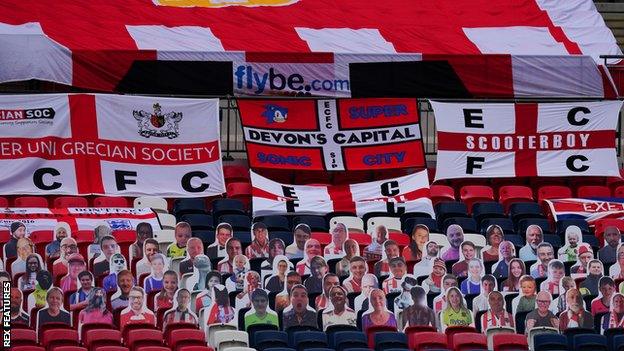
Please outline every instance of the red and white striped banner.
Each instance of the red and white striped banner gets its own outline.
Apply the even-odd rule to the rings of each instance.
[[[438,147],[436,179],[483,177],[585,176],[619,176],[615,146],[615,133],[622,101],[547,103],[497,104],[475,103],[445,103],[432,101],[438,135]]]
[[[282,214],[303,214],[324,215],[331,212],[341,211],[356,213],[359,217],[370,212],[387,212],[391,214],[401,214],[407,212],[421,212],[430,214],[432,218],[436,218],[430,198],[428,178],[426,171],[422,171],[398,178],[348,185],[328,186],[304,185],[290,185],[278,183],[257,174],[252,171],[251,174],[254,216],[260,216]]]
[[[218,100],[123,96],[90,94],[21,95],[0,96],[0,180],[0,194],[104,194],[134,196],[147,195],[184,197],[211,196],[225,192],[219,143]]]

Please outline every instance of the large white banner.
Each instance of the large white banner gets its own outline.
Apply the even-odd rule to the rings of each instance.
[[[430,214],[432,218],[436,218],[430,198],[428,178],[426,170],[409,175],[392,179],[347,185],[336,186],[290,185],[278,183],[255,173],[251,171],[254,216],[260,216],[282,214],[303,214],[324,215],[330,212],[337,211],[353,212],[360,216],[370,212],[387,212],[391,214],[401,214],[407,212],[421,212]]]
[[[63,194],[74,195],[101,194],[135,196],[147,195],[181,197],[214,196],[225,192],[219,142],[218,99],[182,99],[90,94],[56,94],[52,95],[0,95],[0,190],[2,194]]]
[[[438,135],[438,147],[436,179],[483,177],[583,176],[619,176],[615,145],[615,132],[623,101],[547,103],[447,103],[431,101],[434,112]]]

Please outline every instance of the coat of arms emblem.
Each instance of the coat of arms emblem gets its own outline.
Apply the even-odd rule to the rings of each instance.
[[[178,124],[182,119],[184,115],[180,112],[169,112],[163,115],[161,106],[158,102],[153,105],[153,112],[149,112],[142,110],[138,111],[133,109],[133,116],[138,121],[139,133],[143,137],[148,138],[152,136],[157,137],[166,137],[170,139],[178,138],[179,134]]]

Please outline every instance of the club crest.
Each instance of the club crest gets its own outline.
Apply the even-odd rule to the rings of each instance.
[[[139,134],[147,139],[152,136],[157,137],[166,137],[170,139],[178,138],[179,134],[178,124],[182,119],[184,115],[180,112],[169,112],[163,115],[160,103],[155,103],[153,106],[153,112],[149,112],[142,110],[133,110],[133,117],[137,120],[139,129]]]

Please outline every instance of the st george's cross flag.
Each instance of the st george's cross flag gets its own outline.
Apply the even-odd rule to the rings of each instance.
[[[615,132],[623,101],[547,103],[449,103],[432,101],[437,130],[438,144],[436,179],[465,178],[560,176],[619,176],[615,145]]]

